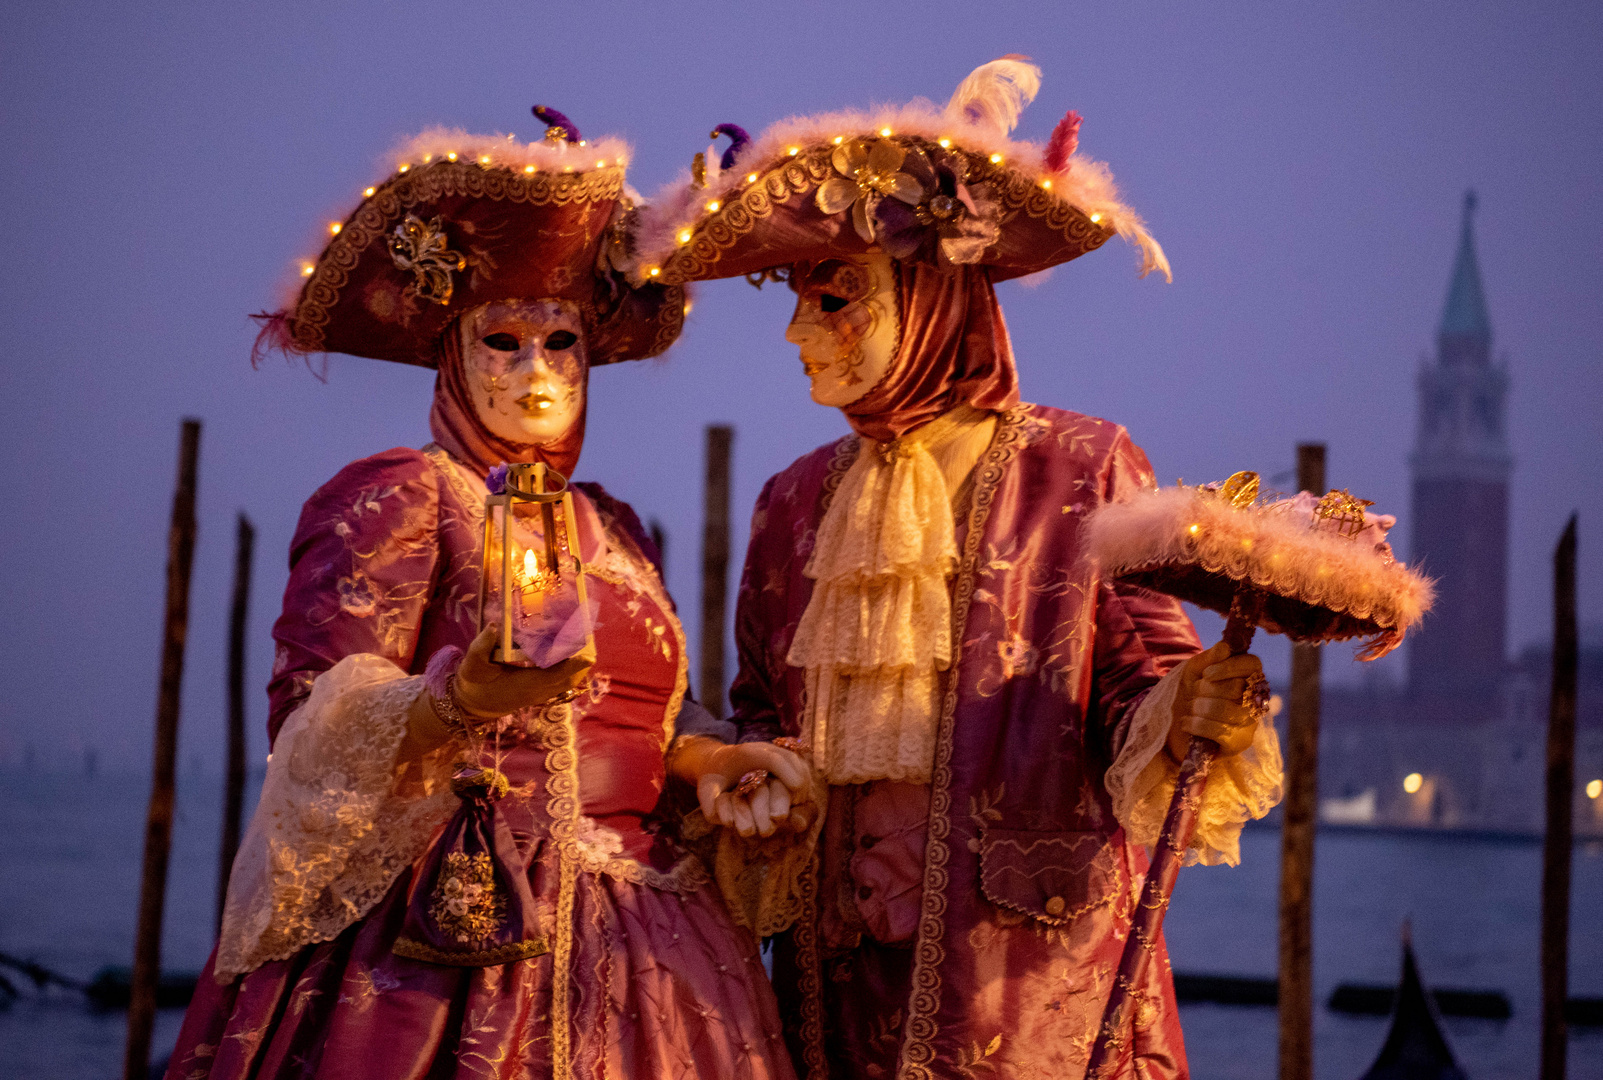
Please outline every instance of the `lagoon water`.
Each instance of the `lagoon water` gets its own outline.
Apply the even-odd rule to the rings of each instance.
[[[1315,922],[1317,996],[1322,1002],[1339,981],[1390,982],[1397,978],[1399,927],[1410,918],[1424,976],[1438,986],[1505,990],[1513,1002],[1514,1017],[1506,1022],[1448,1019],[1448,1036],[1471,1080],[1522,1080],[1536,1076],[1539,997],[1537,947],[1541,851],[1537,845],[1439,836],[1331,832],[1318,841]],[[139,775],[32,774],[12,767],[0,771],[0,951],[33,959],[72,977],[87,978],[104,965],[130,963],[148,779]],[[1177,970],[1272,977],[1276,967],[1279,832],[1266,828],[1247,832],[1241,868],[1191,868],[1182,873],[1167,925],[1170,947]],[[121,1076],[123,1014],[91,1012],[67,992],[36,993],[12,972],[0,970],[22,993],[0,1014],[0,1077],[106,1080]],[[181,774],[164,937],[164,964],[170,969],[199,969],[212,942],[220,779],[191,772]],[[1277,1034],[1275,1009],[1197,1005],[1182,1010],[1193,1075],[1200,1080],[1274,1080]],[[1603,996],[1603,844],[1576,847],[1572,918],[1571,994]],[[1379,1050],[1387,1021],[1344,1016],[1316,1009],[1316,1074],[1320,1080],[1356,1080]],[[1603,1028],[1572,1032],[1569,1075],[1575,1080],[1603,1080]],[[155,1033],[156,1053],[163,1055],[176,1038],[181,1012],[160,1012]]]

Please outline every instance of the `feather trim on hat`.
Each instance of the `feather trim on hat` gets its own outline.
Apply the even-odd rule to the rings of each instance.
[[[1169,261],[1139,215],[1122,201],[1107,165],[1074,153],[1062,171],[1048,167],[1044,145],[1007,136],[1039,84],[1039,69],[1016,58],[1005,58],[977,68],[961,85],[945,109],[922,97],[905,104],[793,117],[774,123],[742,150],[736,171],[715,178],[709,166],[706,186],[698,185],[687,170],[658,192],[642,217],[638,239],[639,267],[661,265],[676,251],[682,231],[695,226],[708,212],[708,204],[736,194],[748,174],[765,170],[789,155],[789,150],[831,142],[838,136],[869,137],[888,128],[895,135],[919,136],[932,141],[948,138],[966,151],[999,156],[1008,167],[1037,179],[1050,179],[1053,194],[1108,225],[1141,251],[1141,277],[1157,270],[1172,282]]]
[[[521,170],[529,166],[544,172],[580,171],[606,166],[627,166],[633,152],[625,140],[612,137],[576,142],[542,139],[527,143],[519,142],[514,135],[475,135],[458,128],[436,126],[411,137],[392,150],[386,159],[393,170],[405,165],[412,166],[457,154],[461,160],[475,160],[483,164]]]

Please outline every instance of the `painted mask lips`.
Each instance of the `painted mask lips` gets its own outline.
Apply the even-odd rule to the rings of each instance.
[[[810,378],[824,371],[830,366],[830,362],[821,360],[813,359],[803,356],[802,361],[805,375]]]
[[[556,403],[555,397],[548,393],[541,391],[531,391],[516,399],[516,403],[527,412],[531,414],[548,410]]]

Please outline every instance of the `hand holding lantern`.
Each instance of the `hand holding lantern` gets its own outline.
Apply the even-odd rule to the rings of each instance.
[[[488,618],[499,625],[498,640],[488,659],[506,665],[547,668],[576,655],[594,661],[593,617],[587,592],[573,497],[563,476],[537,462],[501,466],[491,472],[485,508],[479,623],[482,631]],[[529,533],[532,523],[520,530],[515,503],[532,503],[538,510],[539,536],[519,544],[518,532]],[[563,520],[560,533],[555,510],[561,504]]]

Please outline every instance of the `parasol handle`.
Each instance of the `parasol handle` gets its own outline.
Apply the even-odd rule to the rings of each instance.
[[[1177,777],[1175,789],[1153,855],[1109,998],[1087,1068],[1087,1080],[1104,1080],[1118,1074],[1131,1052],[1139,993],[1158,943],[1163,920],[1184,855],[1195,828],[1209,772],[1219,747],[1213,740],[1193,736]],[[1264,593],[1245,585],[1235,594],[1222,638],[1233,656],[1248,652],[1264,605]]]

